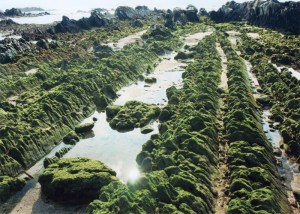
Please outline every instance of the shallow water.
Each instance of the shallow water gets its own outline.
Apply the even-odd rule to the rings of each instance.
[[[269,109],[265,109],[267,110],[264,110],[262,115],[263,125],[263,129],[267,138],[272,144],[273,147],[279,148],[280,146],[280,142],[282,139],[282,138],[278,130],[272,129],[270,128],[269,117],[272,115]]]
[[[288,159],[286,154],[281,150],[283,152],[281,156],[275,156],[277,163],[277,168],[280,175],[283,179],[282,180],[283,185],[284,185],[288,195],[288,199],[290,203],[296,204],[296,200],[292,192],[294,190],[300,191],[300,174],[298,165],[296,163],[292,162]],[[281,144],[283,143],[283,139],[279,131],[270,127],[271,124],[269,119],[272,114],[269,109],[264,109],[262,115],[262,121],[263,129],[268,140],[272,145],[273,149],[279,149]],[[255,88],[255,92],[257,92],[257,89],[260,88],[259,84],[255,75],[251,71],[251,65],[248,61],[244,61],[247,67],[247,71],[249,78],[251,81],[252,90]],[[299,208],[292,207],[294,213],[299,213]],[[261,96],[261,94],[256,94],[257,97]]]
[[[133,100],[142,101],[146,103],[152,104],[156,104],[162,106],[167,104],[166,89],[172,86],[176,86],[178,89],[182,87],[182,80],[181,76],[184,71],[185,64],[174,60],[175,52],[166,55],[155,69],[154,72],[147,76],[151,77],[155,77],[158,81],[154,84],[149,84],[142,81],[138,81],[135,85],[131,85],[122,89],[121,91],[122,95],[114,103],[118,105],[123,105],[129,100]]]
[[[60,21],[62,20],[62,16],[66,16],[72,19],[78,20],[84,17],[88,17],[90,16],[90,12],[78,12],[62,11],[52,10],[54,11],[49,11],[50,15],[39,16],[35,17],[22,17],[10,18],[14,21],[20,24],[50,24],[54,22]]]
[[[153,121],[152,125],[154,129],[153,132],[145,135],[141,133],[139,128],[129,132],[123,133],[111,129],[107,121],[105,112],[96,112],[82,122],[92,122],[94,117],[98,119],[92,132],[74,146],[64,157],[68,158],[73,157],[85,157],[98,160],[104,163],[116,171],[118,178],[124,183],[138,179],[140,174],[136,161],[136,157],[142,149],[142,145],[149,139],[152,134],[158,133],[158,121]],[[164,55],[152,74],[147,75],[158,79],[156,84],[146,84],[143,80],[124,88],[118,92],[119,96],[113,104],[123,104],[127,101],[132,100],[138,100],[146,103],[158,105],[162,107],[167,104],[166,89],[173,85],[178,88],[182,88],[182,74],[186,64],[174,60],[175,52]],[[15,196],[3,207],[9,210],[13,208],[12,213],[83,213],[86,206],[81,206],[69,207],[60,205],[50,201],[41,195],[41,189],[40,185],[37,181],[39,175],[43,170],[43,159],[26,172],[36,177],[28,182],[23,190]],[[67,145],[62,143],[52,151],[48,156],[53,156],[57,150]]]
[[[80,140],[64,157],[66,158],[79,157],[85,157],[101,161],[107,165],[111,168],[116,171],[118,177],[121,181],[125,183],[129,180],[136,180],[139,176],[139,170],[135,159],[136,157],[142,149],[142,145],[150,138],[151,134],[158,133],[158,124],[159,123],[155,122],[151,124],[155,130],[151,133],[145,135],[140,133],[140,129],[136,129],[132,131],[123,133],[113,130],[106,121],[106,115],[103,111],[102,113],[95,112],[91,118],[86,119],[84,122],[92,122],[92,117],[94,117],[98,119],[93,130],[93,135],[89,138]]]
[[[18,39],[23,38],[21,36],[17,35],[10,35],[11,32],[6,32],[8,33],[0,33],[0,41],[6,38],[11,38]]]
[[[272,65],[276,68],[277,68],[278,71],[281,72],[281,69],[287,68],[288,70],[291,74],[291,75],[299,80],[300,80],[300,72],[299,72],[294,69],[290,67],[282,66],[277,66],[277,65],[272,63]]]

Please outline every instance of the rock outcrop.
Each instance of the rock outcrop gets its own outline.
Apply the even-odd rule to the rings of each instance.
[[[156,13],[148,8],[147,6],[138,6],[134,9],[130,7],[125,6],[121,6],[116,9],[115,14],[116,17],[121,20],[127,20],[142,19],[146,19],[151,17],[155,15]]]
[[[199,22],[199,18],[197,12],[198,14],[198,9],[196,7],[192,5],[188,5],[185,12],[187,18],[189,22]]]
[[[145,126],[158,117],[160,113],[160,109],[157,106],[144,103],[137,101],[128,101],[124,106],[120,106],[112,105],[107,107],[106,110],[107,118],[111,127],[119,131],[129,131],[134,129],[135,128],[140,128]]]
[[[19,24],[15,22],[11,19],[4,19],[0,21],[0,27],[5,27],[14,25],[18,25]]]
[[[34,44],[23,38],[18,39],[12,38],[6,38],[0,41],[0,64],[4,64],[14,62],[14,61],[19,55],[33,53],[37,53],[41,50],[45,50],[57,48],[59,44],[55,41],[48,42],[46,39],[38,39],[37,37],[38,40],[36,44]]]
[[[169,10],[163,14],[165,26],[171,28],[175,26],[173,25],[183,25],[187,23],[188,22],[199,22],[198,11],[198,10],[195,6],[191,5],[188,5],[186,9],[183,9],[178,7],[174,8],[174,10],[173,11]]]
[[[241,3],[237,3],[233,1],[227,3],[221,7],[218,11],[214,11],[210,12],[211,19],[217,22],[221,22],[236,21],[247,20],[250,24],[282,30],[290,32],[296,34],[300,34],[300,2],[280,2],[276,0],[268,0],[264,1],[257,0]]]
[[[11,195],[19,191],[23,188],[25,184],[25,180],[23,179],[17,178],[13,178],[6,176],[0,176],[0,205],[1,203],[1,202],[5,202]]]
[[[6,9],[4,13],[2,14],[5,16],[13,17],[20,16],[24,16],[24,13],[21,13],[23,12],[19,9],[14,8],[10,9]]]
[[[12,8],[10,9],[6,9],[5,12],[0,11],[0,17],[33,17],[40,16],[49,15],[51,14],[47,12],[40,8]],[[42,11],[39,13],[30,13],[34,11]]]
[[[0,63],[3,64],[7,63],[12,62],[15,57],[20,53],[29,53],[33,51],[32,46],[32,45],[28,43],[23,39],[19,39],[19,40],[11,38],[5,38],[4,40],[0,41]]]
[[[69,159],[62,159],[55,163],[51,164],[47,167],[43,173],[39,178],[39,183],[41,184],[43,193],[55,201],[73,203],[83,203],[90,202],[98,197],[100,192],[101,188],[107,185],[112,182],[117,180],[115,172],[102,163],[98,161],[84,158],[73,158]]]
[[[107,27],[111,22],[111,18],[108,16],[102,14],[97,11],[94,11],[89,18],[83,18],[78,20],[78,21],[70,19],[64,15],[62,21],[52,28],[48,29],[48,32],[52,34],[59,33],[67,33],[65,32],[75,33],[79,32],[83,30],[88,30],[94,27]]]

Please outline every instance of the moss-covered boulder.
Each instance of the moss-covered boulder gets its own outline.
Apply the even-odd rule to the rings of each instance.
[[[153,131],[155,130],[152,128],[153,127],[149,125],[141,128],[141,133],[143,134],[147,134],[152,132]]]
[[[75,131],[77,134],[82,133],[88,132],[92,130],[94,126],[94,123],[84,123],[86,124],[82,124],[75,127]]]
[[[43,163],[44,167],[45,168],[46,168],[50,165],[59,161],[59,158],[56,156],[55,156],[51,158],[47,157],[45,158]]]
[[[157,81],[158,80],[154,77],[145,77],[144,81],[147,83],[152,84],[152,83],[156,83]]]
[[[41,185],[43,194],[56,201],[62,202],[75,203],[85,203],[90,202],[98,197],[102,187],[107,185],[113,181],[117,180],[115,172],[102,163],[98,161],[85,158],[71,158],[69,159],[62,159],[55,163],[48,166],[48,167],[39,178],[39,182]]]
[[[25,181],[24,179],[16,178],[12,178],[8,176],[0,176],[0,203],[3,202],[5,202],[10,196],[19,191],[24,187],[26,182]]]
[[[118,130],[119,131],[124,131],[133,130],[134,128],[138,128],[146,126],[149,122],[155,119],[157,119],[160,113],[160,108],[155,105],[152,105],[137,101],[129,101],[123,106],[108,106],[106,110],[110,126],[114,129]]]
[[[106,115],[108,118],[112,118],[116,116],[121,109],[121,106],[115,105],[109,105],[108,107],[107,105],[106,111]]]
[[[70,144],[72,145],[76,144],[79,140],[79,138],[77,134],[75,133],[77,132],[72,131],[70,132],[63,138],[63,142],[66,144]]]

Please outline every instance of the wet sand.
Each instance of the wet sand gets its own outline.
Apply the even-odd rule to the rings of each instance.
[[[31,69],[25,72],[26,75],[31,75],[37,73],[39,69],[37,68],[33,68],[35,69]]]
[[[218,196],[215,202],[215,213],[218,214],[222,214],[226,213],[228,201],[229,201],[229,197],[224,193],[226,192],[229,181],[226,176],[227,175],[229,171],[227,161],[227,155],[229,146],[226,137],[221,137],[219,140],[219,157],[218,172],[216,177],[214,181],[214,189],[218,194]],[[219,88],[226,90],[228,89],[227,66],[227,58],[220,44],[221,43],[216,43],[216,48],[221,58],[222,70],[221,76],[221,80],[219,86]],[[224,117],[225,112],[220,109],[218,115],[223,119],[219,121],[222,128],[224,129],[223,117]],[[219,105],[220,107],[225,105],[221,97],[219,100]]]
[[[143,30],[143,31],[138,32],[134,34],[128,36],[117,41],[118,42],[112,42],[105,45],[107,45],[114,49],[115,50],[120,50],[124,48],[124,46],[129,44],[133,43],[138,40],[142,38],[141,37],[145,32],[146,34],[147,30]]]
[[[228,88],[228,83],[227,85],[228,80],[227,75],[227,58],[223,50],[220,45],[220,43],[216,43],[216,48],[218,52],[221,57],[222,69],[221,79],[221,83],[220,83],[219,87],[225,90],[229,89]]]
[[[207,36],[213,33],[214,32],[210,31],[208,32],[200,32],[195,34],[189,35],[188,36],[184,38],[185,42],[185,45],[192,46],[197,45],[199,41],[200,41]]]

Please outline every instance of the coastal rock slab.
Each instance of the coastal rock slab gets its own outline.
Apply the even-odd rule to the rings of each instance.
[[[50,198],[56,201],[63,202],[74,203],[78,204],[83,203],[90,202],[98,197],[100,192],[101,188],[107,185],[112,182],[117,180],[115,172],[102,163],[98,161],[85,158],[73,158],[69,159],[61,159],[57,162],[48,166],[44,172],[39,178],[39,182],[41,185],[43,193]]]

